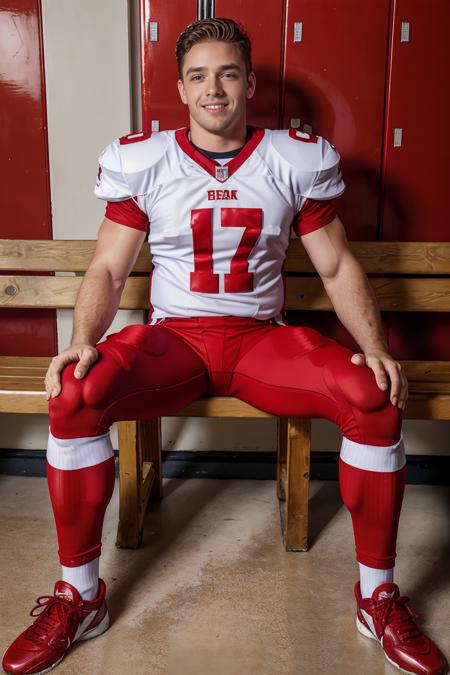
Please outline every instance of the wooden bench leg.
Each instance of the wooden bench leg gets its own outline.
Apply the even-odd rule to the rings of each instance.
[[[119,445],[119,520],[117,533],[116,546],[123,548],[137,548],[141,543],[142,539],[143,521],[148,501],[150,497],[157,499],[162,498],[162,480],[160,434],[160,419],[140,421],[126,421],[118,423]]]
[[[277,473],[276,477],[277,491],[277,496],[279,500],[285,500],[286,469],[287,453],[287,447],[288,441],[287,437],[288,429],[288,418],[282,417],[278,417],[278,438],[277,461]]]
[[[308,509],[310,454],[311,421],[299,418],[288,418],[285,422],[287,427],[283,429],[283,419],[279,423],[279,437],[280,445],[278,450],[277,491],[280,501],[280,511],[283,540],[286,551],[306,551],[308,547]],[[280,443],[284,442],[284,448]]]

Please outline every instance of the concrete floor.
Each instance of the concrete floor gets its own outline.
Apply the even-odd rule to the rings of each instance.
[[[311,483],[311,550],[307,553],[285,553],[281,546],[278,505],[272,481],[204,480],[166,480],[164,499],[147,514],[143,548],[137,551],[114,548],[117,515],[117,490],[107,513],[101,571],[107,585],[112,626],[103,636],[74,646],[57,670],[62,675],[269,675],[375,675],[398,672],[387,663],[378,644],[356,633],[353,584],[357,576],[349,516],[341,505],[337,483]],[[0,566],[0,647],[1,653],[26,625],[36,596],[50,593],[59,574],[54,528],[45,479],[0,476]],[[413,608],[422,616],[421,624],[450,656],[450,488],[411,486],[407,488],[399,536],[397,576],[402,592],[414,598]]]

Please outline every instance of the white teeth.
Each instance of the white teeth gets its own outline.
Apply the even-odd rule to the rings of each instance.
[[[222,104],[220,105],[212,105],[204,106],[208,109],[219,109],[224,107],[224,105]]]

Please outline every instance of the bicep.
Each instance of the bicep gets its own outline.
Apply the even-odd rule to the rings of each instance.
[[[104,217],[99,230],[98,239],[94,257],[91,264],[92,267],[101,267],[108,270],[113,279],[124,282],[132,269],[141,249],[147,234],[142,230],[120,224]]]
[[[323,227],[301,236],[302,243],[318,274],[322,277],[323,281],[334,278],[339,272],[339,270],[344,262],[354,259],[349,247],[344,227],[342,222],[338,216],[336,216],[330,223]]]

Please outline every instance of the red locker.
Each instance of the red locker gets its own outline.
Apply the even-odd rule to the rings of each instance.
[[[140,7],[142,82],[142,119],[143,129],[165,130],[178,128],[188,123],[189,119],[186,106],[181,102],[177,87],[178,73],[175,52],[176,41],[180,33],[197,18],[197,2],[177,2],[167,3],[162,0],[141,0]]]
[[[342,157],[343,173],[347,188],[345,194],[336,202],[337,210],[344,223],[349,238],[355,240],[377,240],[384,105],[389,19],[389,0],[369,0],[363,4],[348,0],[337,3],[327,0],[287,0],[285,23],[285,52],[282,100],[282,118],[284,127],[299,126],[323,135],[335,144]],[[333,312],[321,313],[300,313],[290,315],[290,321],[313,327],[356,351],[357,345]],[[386,338],[388,329],[383,317]]]
[[[394,0],[393,9],[386,114],[385,144],[383,166],[382,240],[391,241],[448,241],[449,235],[447,220],[450,204],[450,165],[448,159],[450,148],[448,125],[450,110],[450,90],[448,46],[450,27],[450,6],[448,0]]]
[[[371,240],[377,238],[377,221],[382,150],[384,104],[389,14],[389,0],[367,0],[363,4],[350,0],[342,0],[338,3],[327,0],[286,0],[285,51],[282,113],[283,127],[299,124],[302,129],[304,124],[311,126],[314,132],[324,136],[335,144],[343,159],[343,174],[348,190],[339,202],[339,213],[352,240]]]
[[[178,128],[188,122],[187,108],[180,101],[176,84],[178,77],[175,50],[176,41],[179,35],[189,24],[197,19],[197,2],[177,3],[176,11],[159,0],[155,2],[141,0],[141,50],[143,67],[142,86],[143,128],[152,128],[152,120],[155,129],[168,129]],[[282,17],[283,5],[281,0],[275,3],[269,3],[262,15],[255,11],[255,7],[240,0],[232,0],[228,2],[217,0],[215,15],[219,17],[228,17],[242,23],[252,38],[253,54],[253,65],[257,78],[257,88],[255,96],[249,103],[248,112],[248,122],[257,126],[279,128],[279,99],[281,67]]]
[[[231,18],[242,24],[250,36],[252,43],[252,63],[257,83],[254,97],[248,103],[248,122],[253,125],[265,128],[280,128],[280,90],[282,70],[282,63],[283,1],[265,3],[263,12],[259,12],[255,4],[246,2],[242,0],[216,0],[216,16]]]
[[[1,238],[47,239],[52,237],[51,224],[48,158],[42,36],[42,24],[39,0],[4,0],[0,9],[0,46],[2,75],[0,79],[0,106],[2,121],[0,129],[0,159],[2,215],[0,233]],[[54,311],[15,311],[5,310],[0,313],[0,354],[13,354],[43,355],[56,353],[56,324]]]
[[[448,158],[450,151],[450,142],[447,128],[450,108],[450,85],[448,75],[448,39],[450,27],[450,6],[447,0],[396,0],[393,4],[387,89],[385,143],[383,165],[382,238],[388,241],[449,241],[447,219],[450,203],[450,172]],[[396,358],[450,359],[450,318],[437,314],[415,314],[411,315],[391,315],[390,346]]]

